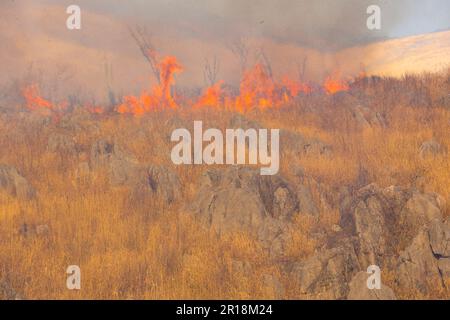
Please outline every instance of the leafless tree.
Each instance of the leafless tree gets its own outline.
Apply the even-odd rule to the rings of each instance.
[[[232,42],[229,46],[229,47],[232,52],[239,60],[241,70],[242,74],[247,68],[249,52],[250,51],[249,46],[246,39],[244,38],[239,38],[239,39]]]
[[[263,47],[261,47],[258,52],[258,59],[256,60],[261,60],[264,68],[271,80],[272,78],[273,80],[273,75],[272,66],[270,60],[267,56]]]
[[[153,73],[159,84],[161,80],[158,63],[156,50],[154,45],[151,39],[151,35],[147,31],[145,27],[137,26],[133,28],[129,26],[128,29],[131,35],[135,41],[145,59],[149,62]]]
[[[208,58],[205,58],[205,64],[203,72],[205,82],[208,86],[212,86],[216,83],[217,77],[220,67],[220,63],[216,56],[215,55],[211,63]]]
[[[306,55],[303,59],[302,64],[298,63],[297,67],[298,71],[298,77],[300,81],[304,81],[305,80],[307,67],[308,58]]]
[[[112,88],[113,76],[113,69],[112,64],[105,55],[104,60],[104,71],[106,86],[108,97],[110,104],[110,105],[114,106],[116,104],[116,100],[114,92]]]

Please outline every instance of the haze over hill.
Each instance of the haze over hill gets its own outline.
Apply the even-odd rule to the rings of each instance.
[[[0,21],[2,46],[0,50],[2,65],[1,84],[22,76],[32,68],[43,79],[60,82],[61,96],[81,91],[99,100],[106,99],[106,87],[110,86],[117,93],[138,93],[152,81],[151,70],[128,31],[128,26],[141,25],[148,29],[157,50],[161,55],[174,55],[183,66],[183,72],[177,76],[177,87],[205,87],[203,71],[206,58],[211,59],[217,55],[220,65],[217,78],[236,85],[240,79],[239,61],[229,48],[230,41],[236,40],[241,29],[250,49],[249,64],[256,63],[259,49],[263,49],[273,68],[275,77],[289,76],[296,78],[300,67],[307,58],[304,76],[309,81],[320,82],[331,73],[337,73],[346,78],[359,74],[364,66],[367,73],[399,76],[404,73],[428,70],[433,71],[450,65],[450,30],[375,42],[393,35],[405,35],[400,25],[409,23],[400,9],[392,5],[385,9],[383,31],[375,34],[369,33],[365,25],[366,14],[360,2],[354,10],[347,11],[337,6],[326,7],[323,3],[313,7],[305,2],[292,7],[304,21],[296,23],[293,15],[286,16],[286,21],[278,25],[268,15],[270,3],[263,3],[252,11],[236,5],[223,7],[218,0],[200,10],[190,10],[182,20],[174,19],[172,7],[177,3],[166,3],[143,4],[138,2],[125,6],[117,2],[96,1],[95,5],[81,0],[83,28],[79,31],[70,31],[65,28],[65,3],[50,1],[20,1],[0,3],[5,18]],[[285,12],[290,3],[286,0],[284,6],[271,9]],[[413,28],[415,32],[430,30],[428,26]],[[304,12],[307,8],[314,19],[307,18]],[[296,32],[286,27],[289,21],[295,27]],[[436,16],[436,20],[442,20],[441,14]],[[339,21],[352,20],[342,25]],[[105,65],[111,70],[105,73]],[[431,10],[428,5],[422,10]]]

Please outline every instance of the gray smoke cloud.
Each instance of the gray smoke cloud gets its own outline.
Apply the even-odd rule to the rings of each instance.
[[[218,39],[223,40],[244,36],[253,37],[266,37],[277,41],[330,51],[368,43],[393,36],[402,36],[446,29],[450,28],[450,2],[446,0],[335,0],[177,0],[130,0],[126,1],[114,0],[98,0],[94,1],[78,0],[78,4],[96,12],[123,18],[129,21],[140,21],[150,27],[156,33],[189,37],[196,37],[206,40]],[[366,28],[367,6],[379,5],[382,11],[382,30],[372,31]],[[52,0],[47,2],[62,5],[73,1],[58,1]]]
[[[376,54],[386,51],[384,46],[376,46],[366,49],[367,45],[385,39],[449,29],[450,1],[444,0],[313,0],[92,0],[1,0],[0,5],[1,18],[0,23],[0,60],[2,64],[0,83],[8,82],[28,71],[30,65],[41,70],[44,76],[50,78],[61,69],[67,68],[69,75],[62,86],[70,91],[77,87],[84,87],[83,92],[92,91],[93,97],[105,96],[106,87],[111,87],[119,93],[137,93],[144,88],[148,88],[152,77],[150,69],[129,32],[127,27],[146,27],[160,55],[175,55],[184,67],[184,72],[177,76],[177,85],[195,87],[205,86],[202,72],[206,58],[218,57],[221,66],[218,78],[237,85],[240,77],[239,61],[229,49],[230,42],[245,37],[252,48],[249,60],[250,65],[255,62],[256,49],[263,47],[272,64],[276,76],[296,76],[298,65],[308,58],[306,79],[319,82],[329,73],[337,70],[350,75],[358,72],[362,64],[377,66],[376,71],[383,70],[383,60],[386,56]],[[65,26],[66,15],[65,8],[75,3],[82,8],[82,31],[68,31]],[[382,29],[375,32],[366,28],[367,7],[373,4],[380,5],[382,12]],[[109,65],[112,72],[105,74],[105,65]],[[401,66],[410,66],[411,62],[405,63]],[[399,55],[404,55],[401,48]]]

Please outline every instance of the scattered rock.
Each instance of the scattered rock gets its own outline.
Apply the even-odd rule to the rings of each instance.
[[[364,128],[376,126],[384,128],[388,125],[387,124],[385,118],[381,114],[366,106],[358,104],[349,108],[352,116],[360,128]]]
[[[297,208],[297,201],[294,193],[288,183],[278,176],[261,176],[258,170],[244,167],[232,167],[223,171],[209,170],[205,173],[202,184],[193,205],[193,211],[207,223],[219,231],[244,231],[257,230],[264,222],[266,218],[281,220],[289,219]]]
[[[220,233],[234,231],[248,233],[258,238],[266,248],[271,250],[274,255],[282,253],[285,240],[284,235],[293,214],[298,210],[298,202],[292,186],[279,176],[261,176],[259,170],[246,167],[231,167],[222,171],[216,170],[208,170],[204,175],[200,189],[190,208],[192,212],[206,224]]]
[[[107,170],[111,184],[118,185],[130,184],[135,185],[140,179],[139,175],[140,173],[138,161],[132,156],[124,152],[117,144],[104,140],[99,140],[93,144],[91,148],[90,167],[92,170],[105,169]]]
[[[318,139],[312,138],[307,138],[299,133],[294,132],[287,130],[280,130],[280,150],[288,150],[298,155],[327,155],[331,154],[332,147]]]
[[[356,274],[351,281],[349,285],[349,293],[347,297],[348,300],[396,300],[396,297],[392,289],[386,286],[382,283],[380,289],[369,289],[367,286],[367,279],[371,276],[367,273],[362,271]]]
[[[444,258],[438,260],[438,267],[443,278],[447,285],[448,288],[450,284],[450,258]]]
[[[0,280],[0,300],[22,300],[22,298],[6,281],[2,280]]]
[[[381,189],[376,184],[371,184],[357,191],[350,201],[346,201],[341,208],[341,225],[346,232],[355,236],[357,240],[354,246],[362,266],[377,265],[382,265],[391,258],[399,254],[398,250],[402,245],[407,246],[422,228],[429,226],[433,221],[442,220],[442,216],[437,195],[430,193],[421,193],[416,190],[397,187],[392,187]]]
[[[411,245],[404,251],[400,254],[397,271],[397,280],[400,287],[411,292],[417,290],[425,295],[431,288],[444,287],[445,285],[441,275],[438,263],[438,259],[434,256],[431,247],[428,234],[426,231],[421,231],[414,239]]]
[[[450,220],[448,220],[444,223],[436,219],[431,226],[429,230],[429,234],[431,247],[433,252],[435,256],[446,258],[450,258]]]
[[[166,203],[171,203],[177,200],[181,197],[181,184],[178,177],[176,173],[164,166],[159,166],[153,165],[148,168],[147,172],[146,181],[146,185],[148,189],[153,193],[162,198]]]
[[[254,129],[258,130],[258,129],[262,128],[261,124],[255,121],[247,119],[247,118],[240,114],[234,114],[230,120],[229,124],[229,128],[236,129],[243,129],[245,130],[250,129]]]
[[[0,165],[0,190],[4,190],[9,194],[22,200],[30,200],[35,197],[36,193],[34,189],[26,179],[21,175],[18,172],[14,167],[6,165]]]
[[[349,291],[349,283],[355,273],[361,270],[359,264],[356,254],[353,248],[348,242],[342,245],[331,249],[323,249],[309,258],[302,262],[295,263],[291,271],[293,279],[299,287],[302,293],[306,298],[319,299],[345,299]]]
[[[35,225],[37,224],[30,224],[24,223],[20,226],[19,230],[19,234],[24,237],[35,236],[46,236],[50,234],[50,227],[46,224],[41,224]]]
[[[285,296],[285,291],[284,287],[277,277],[268,274],[264,274],[262,283],[264,288],[265,288],[265,292],[271,293],[272,297],[272,299],[281,299]]]
[[[434,140],[430,140],[422,143],[419,150],[419,155],[421,159],[425,159],[432,158],[436,157],[436,156],[444,154],[446,151],[444,147],[436,141]]]
[[[69,136],[61,134],[51,134],[49,137],[47,147],[48,152],[74,155],[77,153],[76,144],[73,138]]]

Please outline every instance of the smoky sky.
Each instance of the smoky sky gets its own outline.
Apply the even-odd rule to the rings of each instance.
[[[136,42],[130,34],[129,28],[145,28],[160,57],[168,55],[175,56],[185,70],[176,77],[176,85],[196,88],[205,86],[204,68],[206,58],[211,61],[217,57],[220,64],[218,79],[234,85],[239,83],[242,69],[239,59],[230,49],[232,43],[243,38],[249,49],[248,67],[260,62],[262,49],[273,67],[274,75],[296,77],[300,65],[308,64],[302,77],[309,81],[320,82],[331,73],[339,72],[344,76],[358,74],[363,66],[368,73],[401,75],[406,71],[436,69],[436,65],[449,64],[450,32],[432,33],[449,29],[450,0],[442,0],[214,0],[0,0],[0,85],[22,78],[39,78],[34,82],[61,82],[57,78],[61,69],[70,75],[60,87],[71,94],[82,92],[95,97],[105,98],[106,88],[112,87],[116,92],[135,94],[153,82],[151,71]],[[74,31],[66,29],[66,8],[73,3],[81,7],[82,29]],[[373,3],[381,7],[381,31],[371,31],[366,28],[367,7]],[[54,94],[49,84],[48,92]],[[40,80],[41,74],[48,80]],[[112,71],[107,73],[106,66]]]
[[[131,24],[141,24],[147,26],[153,33],[172,36],[196,37],[203,40],[228,42],[241,37],[260,37],[269,38],[275,41],[309,47],[325,51],[331,51],[364,44],[385,39],[449,29],[450,25],[450,1],[446,0],[287,0],[132,0],[125,1],[116,0],[80,0],[75,2],[91,11],[123,19]],[[382,28],[378,31],[368,30],[366,26],[367,14],[367,7],[373,4],[380,6],[382,15]],[[74,3],[74,1],[49,0],[48,2],[61,5]]]

